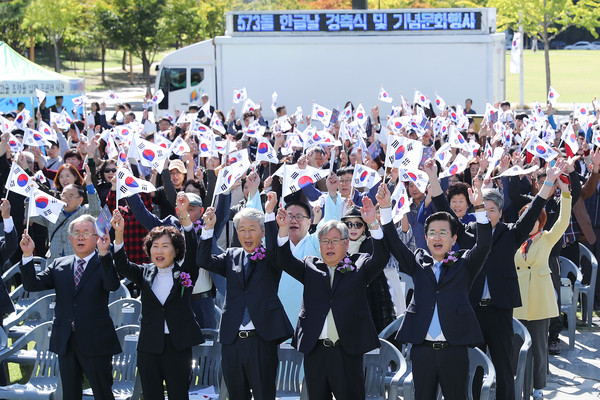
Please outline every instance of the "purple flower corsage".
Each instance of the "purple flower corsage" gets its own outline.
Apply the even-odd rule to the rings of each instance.
[[[266,256],[266,251],[264,247],[262,246],[258,246],[260,247],[255,248],[253,253],[251,254],[250,259],[254,261],[261,260],[265,258]]]
[[[458,258],[455,251],[449,251],[451,252],[447,252],[444,259],[442,260],[442,264],[448,266],[453,264],[458,261]]]
[[[181,296],[183,296],[185,288],[189,288],[193,286],[190,274],[185,272],[176,271],[174,274],[174,278],[176,279],[178,283],[181,287]]]
[[[336,271],[343,273],[350,272],[356,270],[356,268],[353,264],[351,259],[349,257],[345,257],[342,261],[341,265],[339,265],[336,269]]]

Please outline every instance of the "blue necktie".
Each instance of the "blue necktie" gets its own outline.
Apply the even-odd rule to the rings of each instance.
[[[249,259],[250,255],[245,255],[244,258],[245,261],[243,267],[244,277],[245,281],[247,278],[249,266]],[[248,324],[251,320],[247,306],[246,306],[244,310],[244,313],[242,321],[242,325],[244,326]]]
[[[433,338],[439,336],[442,331],[438,314],[438,307],[436,303],[432,319],[428,331],[429,335]],[[441,270],[441,262],[437,267],[435,274],[436,281],[439,281]]]

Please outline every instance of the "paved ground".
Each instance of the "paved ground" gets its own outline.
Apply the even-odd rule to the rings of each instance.
[[[600,344],[600,319],[594,314],[594,329],[584,328],[576,331],[576,341],[574,350],[568,350],[568,339],[567,335],[561,335],[561,354],[557,356],[550,356],[550,373],[548,379],[548,385],[544,393],[546,399],[566,400],[583,399],[600,399],[600,358],[599,354]]]

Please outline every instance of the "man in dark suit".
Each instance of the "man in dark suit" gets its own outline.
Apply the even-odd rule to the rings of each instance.
[[[551,186],[543,185],[542,189],[516,223],[507,224],[500,221],[504,203],[502,195],[497,190],[489,189],[483,191],[483,200],[493,233],[491,251],[481,271],[476,277],[470,292],[470,302],[474,309],[484,338],[484,345],[481,350],[486,352],[488,346],[496,372],[496,400],[515,399],[514,378],[512,367],[513,309],[522,305],[514,260],[515,253],[528,237],[553,190]],[[437,178],[437,168],[432,160],[425,163],[424,170],[428,173],[431,185],[430,191],[434,205],[438,211],[445,211],[456,217],[443,193]],[[457,241],[461,249],[469,249],[475,245],[476,223],[459,224],[458,237]],[[550,168],[548,180],[554,182],[558,169]],[[476,388],[481,385],[481,373],[476,381]],[[478,390],[474,390],[474,397],[479,399]]]
[[[112,392],[112,355],[120,353],[121,349],[108,308],[109,292],[119,288],[119,279],[115,270],[102,265],[95,250],[97,242],[108,241],[109,235],[96,239],[95,218],[85,214],[72,221],[69,226],[69,238],[75,254],[55,259],[44,271],[36,274],[33,263],[34,242],[28,234],[24,233],[20,245],[23,252],[23,258],[20,266],[24,288],[28,291],[56,290],[57,299],[49,350],[58,354],[61,379],[65,399],[82,399],[83,372],[88,379],[96,399],[114,399]]]
[[[63,105],[63,96],[56,96],[55,99],[55,104],[51,106],[50,105],[50,110],[55,113],[61,113],[64,108],[65,110],[65,107]]]
[[[363,363],[363,354],[380,346],[377,334],[369,309],[366,286],[384,269],[389,257],[372,201],[364,196],[361,213],[363,219],[368,225],[373,239],[373,255],[358,253],[348,256],[349,236],[348,229],[344,223],[334,220],[326,222],[320,229],[318,235],[322,259],[309,256],[300,261],[294,257],[290,249],[289,231],[291,218],[287,211],[281,207],[276,218],[279,230],[277,253],[277,265],[304,285],[303,304],[299,314],[299,321],[292,343],[303,355],[308,392],[310,400],[331,399],[332,392],[336,399],[365,399]],[[395,230],[390,222],[391,229]]]
[[[246,400],[251,398],[250,390],[255,399],[274,399],[276,391],[275,383],[278,364],[278,344],[291,337],[293,330],[277,294],[281,271],[275,264],[271,251],[266,251],[262,244],[264,233],[264,214],[258,210],[246,208],[237,213],[233,220],[242,248],[228,248],[226,252],[218,255],[211,254],[213,229],[216,222],[215,209],[211,207],[206,210],[204,217],[205,227],[202,231],[201,241],[199,247],[199,267],[225,276],[227,281],[226,300],[221,320],[220,333],[220,341],[222,345],[222,370],[231,400]],[[273,244],[267,243],[267,249],[273,249]]]
[[[0,266],[3,266],[6,261],[10,259],[18,247],[18,238],[12,217],[11,216],[11,207],[10,202],[6,199],[2,199],[0,205],[0,211],[3,219],[4,233],[4,237],[0,239]],[[7,289],[2,280],[0,278],[0,328],[3,328],[3,316],[14,312],[14,306]],[[0,377],[1,380],[4,377]]]
[[[412,277],[414,284],[414,294],[396,338],[399,342],[413,343],[411,355],[416,398],[420,400],[434,400],[439,383],[445,400],[466,400],[469,374],[469,366],[467,346],[479,343],[483,340],[474,310],[469,303],[469,290],[475,278],[481,269],[491,248],[491,226],[487,218],[480,188],[469,189],[470,199],[476,210],[477,226],[477,241],[474,247],[468,251],[450,252],[457,238],[458,220],[446,212],[438,212],[429,216],[424,224],[428,250],[418,249],[414,254],[404,245],[392,225],[384,225],[384,234],[392,254],[399,262],[400,269]],[[389,218],[391,203],[389,191],[385,185],[381,185],[384,194],[380,201],[382,223]]]

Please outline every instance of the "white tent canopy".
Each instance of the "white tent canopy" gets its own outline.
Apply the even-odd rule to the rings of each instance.
[[[79,95],[84,92],[85,86],[85,80],[81,78],[75,78],[63,75],[57,73],[46,69],[28,60],[17,53],[5,43],[0,41],[0,97],[34,97],[36,88],[50,95]]]

